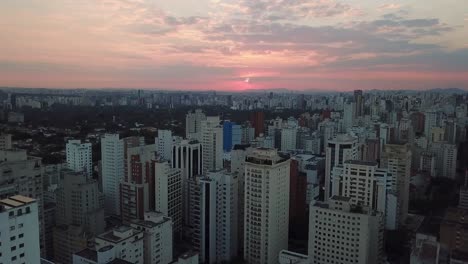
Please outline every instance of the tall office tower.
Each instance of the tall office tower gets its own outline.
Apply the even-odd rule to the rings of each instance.
[[[323,149],[326,150],[329,141],[333,139],[337,134],[337,124],[334,122],[329,120],[325,120],[324,122],[319,123],[319,125],[318,129],[320,132],[323,144]]]
[[[198,249],[200,253],[200,258],[203,263],[220,263],[232,261],[237,254],[238,240],[238,219],[237,206],[238,184],[238,177],[237,173],[230,173],[223,170],[208,172],[207,177],[201,178],[199,182],[200,186],[200,227],[199,232],[200,248]]]
[[[431,132],[433,127],[437,127],[439,123],[439,115],[437,112],[431,111],[429,111],[424,113],[425,118],[424,128],[424,133],[427,137],[431,135]]]
[[[0,232],[2,237],[0,247],[0,263],[23,263],[40,264],[40,247],[39,224],[38,204],[35,199],[19,195],[15,195],[0,201]]]
[[[304,150],[307,151],[311,152],[313,154],[320,154],[321,152],[321,142],[320,135],[319,137],[315,131],[311,136],[305,138],[305,143]]]
[[[5,150],[12,149],[12,135],[10,134],[0,134],[0,150]]]
[[[239,244],[238,246],[239,256],[242,256],[244,239],[243,240],[244,234],[244,207],[245,173],[245,162],[247,155],[251,154],[252,148],[248,145],[236,145],[231,152],[231,165],[230,169],[232,173],[237,173],[239,178],[238,181],[238,215],[239,213],[238,222],[238,236]]]
[[[174,233],[178,234],[181,230],[182,226],[183,209],[182,205],[182,185],[181,170],[176,168],[172,168],[168,161],[159,159],[154,162],[154,168],[155,186],[152,188],[155,188],[155,210],[161,212],[172,219]]]
[[[357,138],[355,138],[347,134],[340,134],[331,140],[330,140],[326,146],[326,152],[325,175],[325,192],[324,201],[326,201],[331,197],[332,189],[332,179],[331,174],[334,166],[342,165],[344,161],[349,160],[354,160],[358,158],[358,152],[357,148],[358,142]]]
[[[249,122],[245,123],[241,126],[241,144],[250,144],[251,141],[255,139],[255,128],[251,126]]]
[[[245,170],[244,239],[244,259],[249,263],[267,264],[276,262],[280,251],[288,248],[289,202],[290,180],[289,182],[290,170],[290,161],[289,157],[280,156],[275,149],[260,149],[255,149],[246,157]]]
[[[144,219],[144,212],[150,210],[154,210],[155,196],[155,177],[154,162],[156,159],[156,145],[142,145],[136,147],[126,148],[126,162],[127,172],[124,177],[124,181],[120,183],[121,207],[121,214],[123,222],[133,219]]]
[[[220,120],[218,116],[210,116],[205,120],[201,122],[201,136],[202,140],[201,142],[202,146],[203,164],[202,168],[204,173],[209,171],[218,169],[223,168],[223,129],[220,124]]]
[[[233,122],[229,121],[224,121],[223,126],[223,148],[224,152],[230,152],[235,145],[240,144],[241,144],[242,135],[242,131],[241,126]]]
[[[354,117],[355,103],[349,102],[345,104],[344,103],[343,120],[344,131],[347,132],[347,130],[353,126],[354,122]]]
[[[457,148],[457,145],[453,144],[450,144],[446,142],[439,142],[431,144],[431,149],[435,156],[436,163],[435,164],[437,176],[442,177],[446,177],[452,179],[456,179]]]
[[[81,143],[81,140],[69,140],[66,146],[66,159],[68,167],[69,168],[77,172],[82,171],[86,172],[88,178],[92,178],[93,169],[92,164],[92,148],[91,143]]]
[[[97,181],[92,179],[87,178],[85,172],[78,172],[62,170],[63,178],[62,184],[57,193],[57,198],[56,221],[57,225],[54,229],[53,242],[54,240],[54,253],[55,261],[59,263],[71,263],[73,253],[77,252],[87,247],[88,242],[92,241],[94,236],[104,231],[105,225],[104,219],[103,196],[99,191]]]
[[[363,94],[362,90],[355,90],[354,93],[354,106],[355,108],[354,113],[355,117],[365,116],[364,115],[364,101]]]
[[[395,202],[397,198],[393,191],[393,175],[389,174],[386,169],[378,168],[377,162],[368,162],[356,160],[348,160],[343,163],[343,165],[335,166],[332,173],[333,187],[332,196],[341,196],[350,198],[350,203],[367,207],[371,209],[382,213],[385,218],[386,229],[396,229],[396,206]]]
[[[281,151],[285,151],[296,150],[297,128],[295,127],[286,127],[281,130]]]
[[[173,158],[172,167],[176,168],[181,170],[182,205],[183,219],[185,224],[188,224],[189,216],[189,193],[188,184],[189,180],[193,178],[197,175],[202,175],[202,166],[203,162],[202,155],[202,149],[201,145],[198,141],[194,140],[182,140],[182,141],[174,145],[173,152]]]
[[[46,256],[44,219],[44,203],[43,190],[42,167],[41,159],[36,157],[28,156],[25,150],[0,150],[0,199],[7,198],[14,195],[20,195],[36,199],[38,208],[39,220],[40,242],[41,256]]]
[[[104,206],[107,215],[120,215],[120,183],[124,178],[124,140],[119,138],[119,134],[105,134],[105,136],[101,138],[101,157],[102,179],[102,188],[105,199]]]
[[[186,116],[186,138],[189,139],[196,139],[200,141],[201,141],[201,135],[200,137],[201,129],[201,121],[206,120],[206,116],[201,109],[196,109],[196,110],[192,112],[192,111],[188,112]]]
[[[381,150],[380,139],[366,139],[366,142],[364,146],[363,151],[364,152],[362,156],[364,161],[370,161],[379,162],[380,160],[380,154]]]
[[[382,156],[381,167],[386,169],[394,176],[393,190],[397,196],[397,221],[398,225],[404,225],[407,216],[409,201],[409,188],[412,154],[408,144],[385,144]]]
[[[444,130],[445,128],[444,135],[444,140],[448,142],[449,143],[453,144],[457,143],[457,134],[458,126],[456,120],[452,119],[450,119],[445,121]]]
[[[156,150],[160,157],[167,160],[172,161],[172,154],[173,144],[172,131],[168,130],[158,130],[158,136],[155,140],[155,143],[157,148]]]
[[[309,244],[308,253],[311,263],[318,264],[341,263],[379,264],[383,262],[383,214],[362,206],[352,205],[349,198],[340,196],[333,196],[326,203],[320,202],[316,202],[310,206],[309,229]]]
[[[96,236],[95,241],[95,247],[97,251],[105,251],[111,248],[115,249],[114,253],[114,257],[119,258],[125,261],[132,263],[144,263],[144,230],[133,228],[129,226],[125,225],[120,226]]]
[[[155,263],[168,264],[173,262],[173,240],[172,219],[161,212],[146,212],[145,215],[144,220],[138,220],[136,219],[132,220],[130,226],[137,230],[144,230],[144,252],[144,263]]]
[[[264,128],[264,112],[260,111],[255,111],[250,114],[250,122],[252,126],[255,130],[255,137],[257,137],[261,134],[263,134],[265,133]]]

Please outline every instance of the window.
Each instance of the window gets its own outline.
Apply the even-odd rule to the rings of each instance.
[[[24,236],[24,234],[22,233],[21,234],[20,233],[18,237],[20,238],[23,238]]]

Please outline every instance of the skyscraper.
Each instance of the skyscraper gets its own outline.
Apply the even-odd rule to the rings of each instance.
[[[246,158],[245,171],[244,238],[244,259],[249,263],[267,264],[277,262],[278,256],[281,250],[288,248],[289,202],[289,198],[290,184],[289,180],[290,168],[290,161],[289,157],[280,156],[275,149],[258,148],[253,150],[251,154]]]
[[[172,150],[173,146],[172,131],[168,130],[160,130],[162,129],[158,130],[158,136],[155,140],[156,148],[157,146],[157,151],[158,155],[164,159],[171,161],[172,161]]]
[[[223,126],[223,148],[224,152],[229,152],[232,150],[233,146],[237,144],[241,144],[241,140],[242,134],[241,126],[233,122],[229,121],[224,121]]]
[[[154,162],[154,169],[155,185],[149,188],[155,188],[155,210],[164,214],[172,219],[174,233],[180,233],[182,226],[183,208],[182,205],[182,185],[181,170],[176,168],[172,168],[168,161],[159,159]]]
[[[105,225],[104,219],[103,196],[99,191],[97,181],[92,179],[87,178],[85,172],[78,172],[62,170],[63,178],[62,185],[57,193],[57,216],[56,220],[57,224],[54,230],[54,253],[55,261],[59,263],[71,263],[73,253],[77,252],[87,247],[88,242],[92,241],[95,235],[104,231]]]
[[[186,116],[186,138],[189,139],[196,139],[200,141],[201,139],[200,135],[201,129],[201,121],[206,120],[206,116],[201,109],[196,109],[196,110],[192,112],[192,111],[188,112]]]
[[[223,168],[223,129],[220,123],[219,116],[211,116],[201,122],[201,130],[203,163],[203,172],[205,173],[209,171],[218,169]]]
[[[354,93],[354,112],[355,118],[358,117],[363,116],[364,114],[364,101],[363,94],[362,90],[355,90]]]
[[[66,146],[66,157],[68,168],[78,172],[83,171],[86,173],[87,177],[92,178],[93,167],[92,166],[92,148],[91,143],[81,143],[81,140],[69,140]]]
[[[124,178],[124,141],[120,139],[118,134],[106,134],[101,140],[101,155],[102,177],[102,188],[105,200],[104,204],[107,215],[120,215],[120,183]]]
[[[297,128],[295,127],[286,127],[281,129],[281,151],[288,151],[295,150],[297,149],[296,145],[297,141]]]
[[[264,134],[265,130],[264,132],[264,112],[259,111],[255,111],[250,114],[250,122],[252,126],[255,130],[255,137],[257,137],[261,134]]]
[[[400,225],[404,224],[408,213],[409,200],[410,170],[411,170],[412,154],[408,144],[385,144],[382,156],[381,167],[385,168],[394,176],[393,189],[397,196],[397,223]]]
[[[326,146],[326,153],[325,176],[325,192],[324,201],[327,201],[330,196],[331,198],[332,190],[332,179],[331,174],[334,167],[338,165],[342,165],[344,161],[349,160],[354,160],[358,158],[357,143],[357,139],[347,134],[340,134],[331,140],[329,140]]]

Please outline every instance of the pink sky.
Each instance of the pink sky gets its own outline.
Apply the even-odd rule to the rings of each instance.
[[[234,90],[284,88],[299,90],[405,89],[427,89],[441,87],[456,87],[468,89],[468,2],[453,0],[442,1],[434,0],[422,1],[414,0],[396,1],[364,0],[360,1],[308,0],[170,0],[155,1],[151,0],[21,0],[3,0],[0,7],[0,86],[67,88],[147,88],[181,90]]]

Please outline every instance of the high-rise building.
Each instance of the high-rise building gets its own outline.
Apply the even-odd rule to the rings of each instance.
[[[38,205],[35,199],[19,195],[15,195],[5,199],[0,200],[0,232],[1,236],[0,251],[0,263],[26,263],[37,264],[41,263],[40,258],[40,249],[39,220]]]
[[[452,179],[456,179],[456,173],[457,155],[458,151],[457,149],[457,145],[453,144],[450,144],[446,142],[439,142],[431,144],[430,148],[435,155],[435,160],[436,174],[440,177],[444,177]]]
[[[383,263],[383,218],[382,213],[360,206],[354,205],[350,203],[351,198],[339,196],[332,196],[326,203],[319,202],[311,203],[310,209],[309,226],[309,245],[308,254],[310,259],[310,263],[318,264],[337,263],[347,263],[376,264]]]
[[[254,112],[253,111],[250,115],[250,122],[255,131],[255,137],[257,137],[261,135],[259,134],[264,134],[265,130],[264,132],[264,112],[258,111]]]
[[[205,120],[201,121],[201,130],[203,163],[203,172],[205,173],[209,171],[218,169],[223,168],[223,128],[220,124],[220,120],[218,116],[210,116]]]
[[[331,198],[332,188],[332,179],[331,174],[334,167],[338,165],[342,165],[344,161],[349,160],[354,160],[358,158],[357,143],[358,143],[357,139],[347,134],[340,134],[328,142],[326,146],[325,180],[325,194],[324,199],[326,202],[330,196]]]
[[[286,127],[281,129],[281,150],[284,151],[288,151],[295,150],[297,149],[296,145],[297,135],[297,128],[295,127]]]
[[[144,259],[144,263],[156,263],[167,264],[172,263],[173,257],[173,237],[172,222],[171,218],[160,212],[146,212],[145,215],[144,220],[131,220],[130,226],[135,229],[144,231],[143,242],[144,246],[143,251]]]
[[[121,215],[123,221],[129,221],[132,219],[144,219],[144,213],[149,210],[154,210],[155,194],[155,177],[154,162],[156,159],[156,145],[141,145],[136,147],[131,147],[126,149],[126,173],[124,177],[124,181],[120,183],[120,189]]]
[[[457,250],[468,254],[468,225],[466,221],[468,217],[468,210],[463,209],[459,208],[448,208],[442,221],[440,225],[440,241],[441,245],[445,246],[449,251]]]
[[[202,159],[202,147],[200,143],[196,140],[183,140],[174,145],[173,154],[173,158],[172,167],[175,168],[180,169],[181,173],[182,203],[183,220],[186,225],[188,224],[189,216],[189,193],[188,184],[189,180],[194,178],[197,175],[201,175],[202,173],[203,160]]]
[[[393,191],[393,175],[389,174],[386,169],[378,168],[377,162],[368,162],[357,160],[347,160],[341,165],[335,166],[332,173],[333,187],[332,196],[341,196],[350,198],[350,203],[367,207],[371,209],[382,213],[385,219],[386,229],[396,229],[396,206],[395,202],[397,197]]]
[[[186,118],[186,138],[189,139],[196,139],[200,141],[201,141],[201,134],[200,136],[201,130],[201,121],[206,120],[206,116],[202,111],[201,109],[197,109],[193,112],[191,111],[187,113]]]
[[[42,165],[41,159],[36,157],[28,156],[25,150],[0,150],[0,199],[7,198],[16,195],[20,195],[36,199],[38,209],[41,256],[46,256],[44,219],[44,207]]]
[[[366,139],[366,142],[363,149],[363,154],[362,156],[364,161],[371,161],[378,162],[380,161],[380,157],[381,145],[380,139]]]
[[[82,171],[86,173],[88,178],[92,178],[93,169],[92,164],[92,148],[91,143],[81,143],[81,140],[69,140],[66,145],[66,159],[68,168],[72,170],[77,172]]]
[[[422,171],[428,172],[430,175],[431,176],[435,177],[436,176],[435,167],[435,156],[432,152],[428,151],[425,151],[421,153],[420,158],[419,170]]]
[[[362,90],[355,90],[354,93],[354,113],[355,117],[359,117],[364,116],[364,101],[363,94]]]
[[[174,233],[180,233],[182,226],[183,215],[182,190],[182,185],[181,170],[176,168],[172,168],[168,161],[159,159],[154,162],[154,168],[155,186],[152,188],[155,188],[155,210],[164,214],[172,219],[173,229]]]
[[[124,178],[124,140],[120,138],[118,134],[107,134],[101,138],[101,159],[102,189],[105,200],[104,205],[107,215],[120,215],[120,183]]]
[[[437,127],[439,123],[439,113],[433,111],[429,111],[424,113],[424,133],[427,137],[431,135],[431,132],[433,127]]]
[[[307,174],[301,168],[300,164],[302,160],[298,157],[292,157],[290,164],[290,191],[289,214],[289,229],[290,235],[296,238],[301,236],[304,232],[303,228],[307,225],[307,216],[306,212],[308,208],[306,203],[307,201]]]
[[[172,131],[168,130],[160,130],[162,129],[158,130],[158,136],[155,140],[155,143],[157,148],[157,152],[161,158],[171,161],[172,161],[172,154],[173,144]]]
[[[344,132],[345,132],[352,127],[354,123],[354,119],[355,103],[351,102],[347,102],[349,103],[344,104],[343,117],[343,122]]]
[[[97,181],[88,178],[84,172],[78,172],[62,170],[63,177],[62,184],[57,193],[57,198],[56,221],[57,225],[54,229],[54,234],[53,238],[54,244],[54,253],[55,261],[59,263],[71,263],[73,254],[87,247],[87,244],[92,240],[95,235],[104,231],[105,225],[104,219],[103,196],[99,191]]]
[[[230,152],[235,145],[240,144],[241,144],[242,133],[241,126],[233,122],[229,121],[224,121],[223,126],[223,148],[224,152]]]
[[[254,150],[246,158],[245,169],[244,238],[244,259],[249,263],[254,263],[265,264],[277,262],[280,251],[288,248],[289,202],[289,198],[290,184],[289,180],[290,172],[290,161],[289,157],[280,156],[276,149],[269,149],[259,148]]]
[[[386,168],[388,172],[394,176],[393,189],[397,196],[397,222],[399,226],[404,224],[408,213],[409,199],[409,189],[412,154],[408,144],[385,144],[382,155],[381,167]]]
[[[12,135],[10,134],[2,134],[4,133],[0,134],[0,150],[5,150],[12,149]]]

